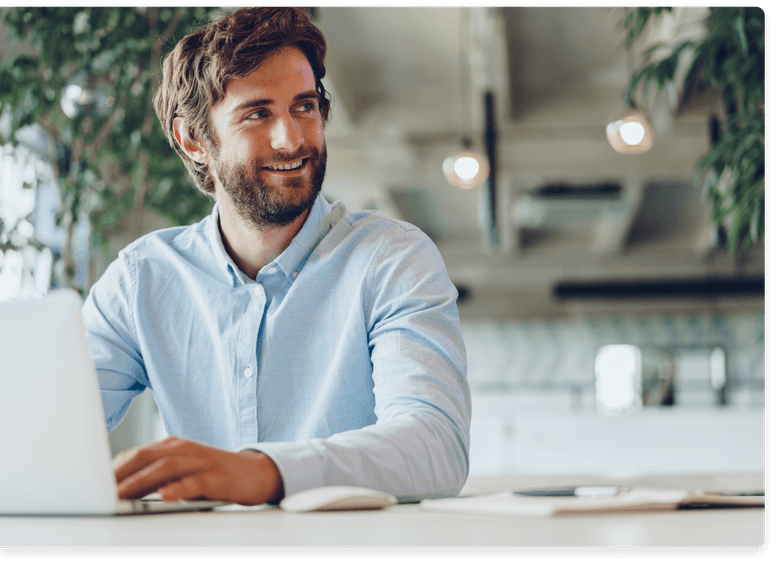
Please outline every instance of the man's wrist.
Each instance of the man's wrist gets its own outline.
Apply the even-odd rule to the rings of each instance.
[[[278,468],[274,461],[265,453],[257,450],[247,449],[238,453],[248,456],[252,462],[257,463],[265,485],[264,491],[268,498],[264,502],[272,504],[278,504],[284,497],[284,487],[282,477]]]

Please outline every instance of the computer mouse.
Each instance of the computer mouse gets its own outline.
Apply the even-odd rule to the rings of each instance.
[[[287,511],[298,512],[348,510],[354,510],[377,509],[396,504],[398,500],[393,495],[372,489],[354,486],[326,486],[306,490],[286,497],[280,503],[280,508]]]

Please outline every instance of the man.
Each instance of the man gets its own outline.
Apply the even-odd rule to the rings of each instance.
[[[330,104],[323,85],[325,40],[302,12],[291,8],[243,9],[182,39],[164,63],[163,81],[156,96],[156,111],[170,141],[200,188],[217,200],[211,215],[195,225],[153,232],[125,248],[88,295],[83,312],[98,373],[108,428],[116,427],[134,397],[148,387],[153,390],[170,437],[120,454],[114,463],[121,498],[136,498],[157,490],[165,500],[209,498],[249,505],[271,502],[309,488],[328,485],[358,485],[385,491],[405,500],[458,494],[468,473],[470,400],[454,289],[434,244],[416,227],[369,212],[350,213],[340,204],[330,205],[319,195],[326,164],[324,128]]]

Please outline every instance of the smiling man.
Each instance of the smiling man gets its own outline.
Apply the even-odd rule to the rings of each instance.
[[[417,227],[370,212],[349,212],[341,203],[329,204],[320,194],[327,158],[323,127],[329,115],[329,97],[323,85],[325,40],[302,12],[291,8],[244,8],[183,38],[164,63],[163,80],[156,97],[156,110],[167,137],[186,165],[198,188],[216,199],[212,214],[195,225],[153,232],[125,248],[88,295],[83,312],[98,373],[108,429],[118,424],[134,398],[148,387],[153,390],[170,437],[121,453],[114,462],[121,498],[137,498],[157,490],[165,500],[207,498],[249,505],[278,501],[285,496],[320,485],[357,485],[389,492],[404,501],[458,494],[468,473],[470,403],[455,292],[436,248]]]

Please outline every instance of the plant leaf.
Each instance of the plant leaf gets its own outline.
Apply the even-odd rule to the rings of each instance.
[[[735,30],[736,30],[740,48],[743,53],[748,53],[749,49],[746,34],[744,27],[744,14],[740,12],[736,18],[735,17],[734,24]]]

